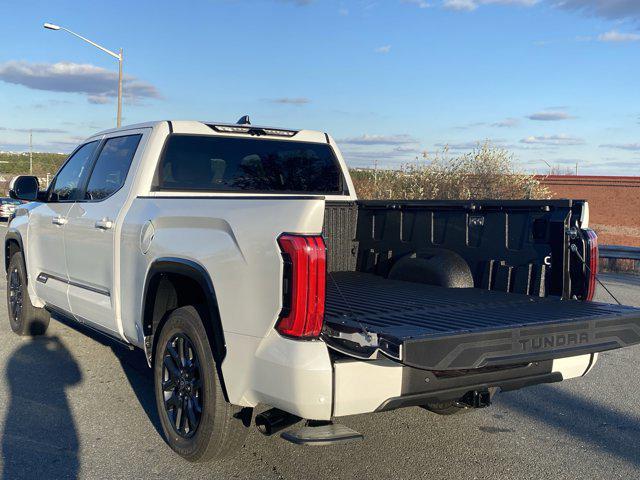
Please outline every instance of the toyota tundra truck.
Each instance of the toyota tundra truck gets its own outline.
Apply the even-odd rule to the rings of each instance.
[[[19,207],[5,237],[8,312],[12,330],[20,335],[44,335],[51,317],[88,327],[118,342],[142,349],[152,370],[157,407],[166,441],[174,451],[190,461],[203,461],[237,452],[250,425],[298,444],[325,444],[361,438],[361,434],[339,423],[340,417],[416,406],[443,415],[488,406],[494,393],[583,376],[593,368],[598,353],[640,343],[640,309],[593,302],[598,258],[597,237],[589,227],[588,203],[569,199],[424,201],[358,200],[345,163],[333,138],[324,132],[253,126],[245,117],[235,124],[188,121],[158,121],[101,132],[84,141],[68,158],[46,190],[40,190],[37,177],[19,176],[11,184],[11,197],[30,202]]]

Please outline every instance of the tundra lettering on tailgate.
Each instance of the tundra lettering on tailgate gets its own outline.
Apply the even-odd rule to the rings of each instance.
[[[523,352],[531,351],[551,349],[560,347],[577,345],[589,343],[589,336],[588,332],[584,332],[580,333],[563,333],[544,335],[517,340],[521,346]]]

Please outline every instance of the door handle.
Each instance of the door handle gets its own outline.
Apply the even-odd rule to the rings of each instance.
[[[94,227],[103,230],[107,230],[112,228],[113,226],[113,221],[107,218],[103,218],[103,219],[96,222]]]
[[[52,218],[52,224],[59,225],[61,226],[66,224],[68,220],[67,219],[67,218],[61,216],[57,216]]]

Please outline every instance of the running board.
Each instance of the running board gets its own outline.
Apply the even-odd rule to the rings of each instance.
[[[72,313],[49,304],[45,304],[45,309],[51,314],[52,318],[64,324],[69,327],[79,331],[95,339],[97,337],[110,343],[115,344],[130,351],[136,350],[134,346],[123,339],[116,336],[106,331],[101,329],[88,321],[84,319],[80,320],[76,319]]]
[[[329,422],[324,422],[317,424],[310,422],[305,426],[291,431],[287,431],[281,434],[282,439],[298,445],[308,445],[321,446],[330,445],[352,441],[363,440],[362,434],[346,426]]]

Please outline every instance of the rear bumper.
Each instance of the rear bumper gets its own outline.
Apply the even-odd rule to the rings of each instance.
[[[442,372],[437,373],[404,366],[387,359],[365,362],[354,360],[346,360],[336,361],[334,365],[334,394],[333,417],[391,410],[404,407],[423,405],[429,402],[439,402],[458,399],[471,390],[479,390],[496,387],[506,391],[543,383],[551,383],[584,375],[592,368],[596,360],[595,355],[588,354],[568,358],[533,363],[514,368],[488,368],[462,375],[453,375]]]
[[[264,339],[228,333],[226,337],[230,347],[221,367],[230,402],[242,406],[255,406],[260,403],[276,407],[303,418],[318,420],[328,420],[334,417],[376,412],[446,400],[457,400],[469,391],[497,387],[506,391],[542,383],[555,382],[584,375],[593,367],[596,355],[590,354],[526,364],[519,367],[491,367],[470,371],[429,371],[403,365],[387,358],[370,361],[351,359],[332,360],[325,343],[320,341],[295,341],[281,337],[275,331]],[[245,352],[255,352],[250,357]]]
[[[282,337],[273,330],[264,339],[226,332],[224,337],[227,341],[227,355],[221,367],[230,402],[236,405],[253,407],[259,404],[267,404],[303,418],[318,420],[330,420],[332,410],[333,375],[332,366],[327,346],[321,341],[297,341]],[[246,354],[253,351],[252,355]]]

